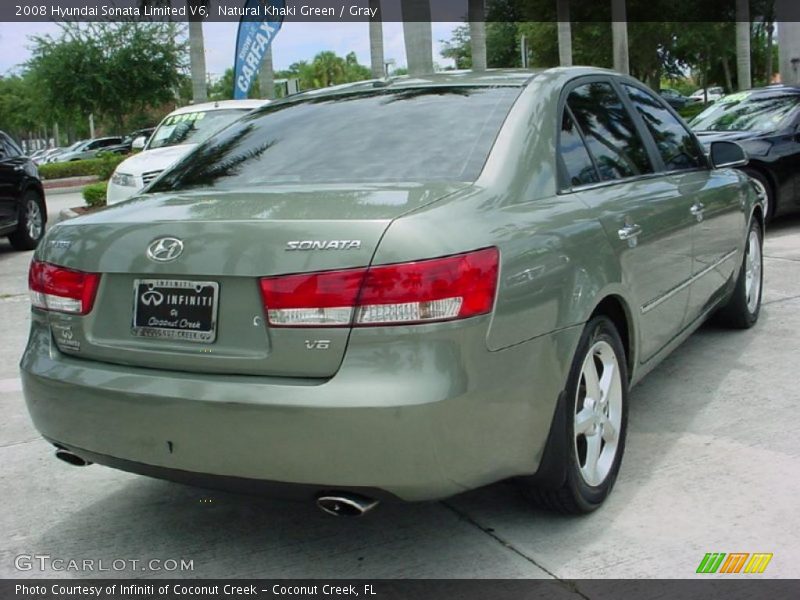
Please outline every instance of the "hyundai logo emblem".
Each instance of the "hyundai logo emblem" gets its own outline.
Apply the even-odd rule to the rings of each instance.
[[[147,256],[152,260],[159,262],[166,262],[171,261],[179,257],[183,251],[183,242],[179,239],[172,237],[165,237],[154,240],[147,248]]]

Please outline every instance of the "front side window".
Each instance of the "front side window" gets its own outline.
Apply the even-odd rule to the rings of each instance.
[[[703,153],[695,139],[677,118],[656,98],[650,94],[634,86],[624,85],[624,89],[649,129],[665,165],[667,171],[690,169],[705,166],[705,161]]]
[[[342,95],[314,97],[291,102],[275,103],[244,117],[207,141],[163,176],[151,191],[164,191],[200,187],[215,189],[237,189],[282,184],[427,182],[432,181],[474,181],[480,173],[503,123],[521,88],[513,87],[469,87],[442,86],[399,89],[379,89]]]
[[[563,183],[568,187],[572,187],[599,182],[599,177],[582,137],[567,108],[565,108],[562,120],[562,124],[559,142],[559,151],[566,174],[566,179]]]
[[[589,149],[595,160],[602,180],[615,180],[647,174],[654,172],[644,144],[636,129],[633,120],[616,92],[610,83],[602,82],[593,82],[576,87],[569,95],[567,102],[581,130],[584,134]]]

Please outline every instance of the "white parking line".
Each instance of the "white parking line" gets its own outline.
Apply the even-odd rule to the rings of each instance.
[[[18,392],[22,391],[22,387],[20,378],[13,378],[9,379],[0,379],[0,393],[7,393]]]

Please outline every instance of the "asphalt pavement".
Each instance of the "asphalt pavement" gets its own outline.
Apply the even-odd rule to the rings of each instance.
[[[0,349],[0,472],[3,494],[0,528],[0,577],[142,577],[341,578],[691,578],[706,552],[766,552],[774,555],[762,577],[796,577],[800,560],[797,507],[800,496],[800,446],[797,435],[800,310],[800,217],[777,221],[768,232],[765,248],[765,290],[760,322],[745,333],[704,326],[632,391],[627,451],[614,493],[597,513],[579,518],[556,515],[530,508],[512,485],[501,483],[438,503],[384,504],[362,519],[339,519],[322,514],[311,503],[231,495],[141,477],[98,466],[75,468],[58,461],[31,425],[21,396],[17,365],[26,341],[29,318],[26,275],[31,253],[14,253],[5,240],[0,241],[0,322],[3,328]],[[82,204],[76,194],[51,196],[51,212]],[[69,560],[91,560],[95,570],[69,570]]]

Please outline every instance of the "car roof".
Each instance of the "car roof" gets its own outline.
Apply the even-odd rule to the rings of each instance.
[[[261,99],[248,99],[246,100],[223,100],[197,104],[192,104],[181,107],[171,112],[168,116],[190,113],[201,111],[208,111],[228,109],[240,109],[251,110],[262,106],[269,103],[269,100]]]
[[[745,92],[752,95],[765,96],[776,95],[774,96],[785,95],[800,95],[800,87],[783,84],[774,84],[769,86],[747,90]]]
[[[382,79],[371,79],[301,92],[290,97],[325,95],[378,88],[393,89],[446,86],[524,86],[537,74],[544,70],[514,69],[488,69],[480,72],[469,70],[452,70],[412,77],[408,75],[394,76]]]
[[[525,87],[536,78],[546,74],[550,77],[552,82],[564,83],[576,77],[598,75],[614,77],[621,80],[641,83],[631,77],[609,69],[584,66],[574,66],[543,69],[487,69],[482,71],[462,70],[450,70],[413,77],[406,75],[389,77],[382,79],[372,79],[305,91],[272,101],[277,105],[289,104],[312,98],[340,96],[355,93],[372,91],[377,89],[390,90],[415,89],[429,87]]]

